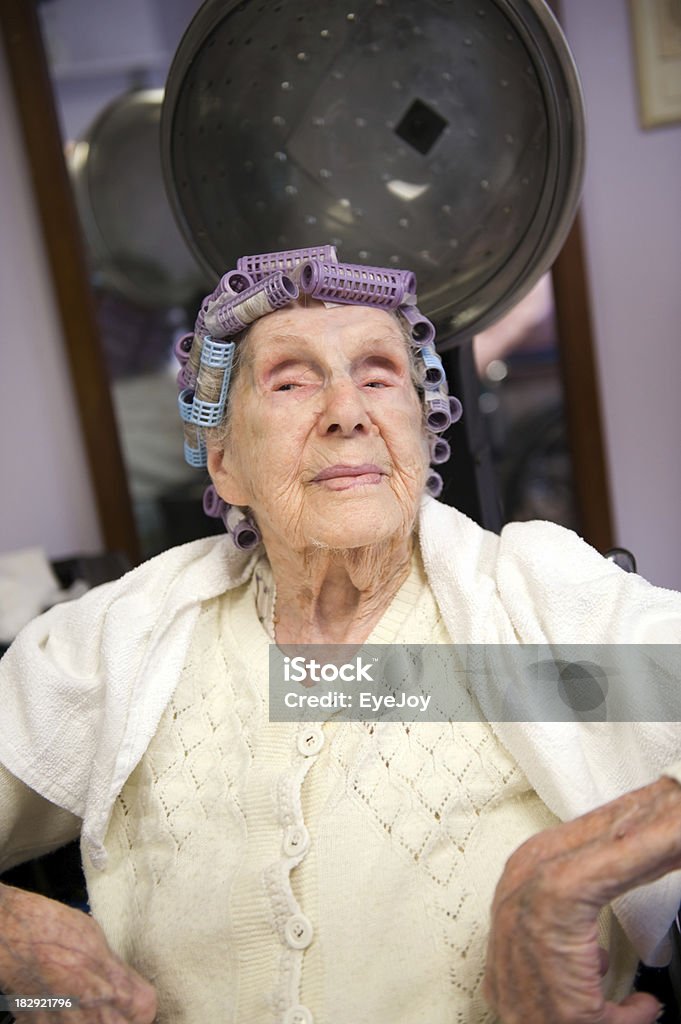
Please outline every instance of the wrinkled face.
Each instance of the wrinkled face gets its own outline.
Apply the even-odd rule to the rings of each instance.
[[[406,344],[395,319],[383,310],[354,306],[325,307],[317,303],[309,308],[291,306],[256,321],[249,334],[249,360],[240,372],[232,400],[232,419],[227,451],[209,453],[209,467],[216,488],[225,501],[253,509],[266,545],[283,544],[297,552],[313,546],[353,548],[411,534],[426,478],[428,455],[420,401],[412,382]]]

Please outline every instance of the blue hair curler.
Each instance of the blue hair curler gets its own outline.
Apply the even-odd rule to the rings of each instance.
[[[235,346],[233,342],[226,343],[206,337],[203,344],[196,390],[191,405],[190,421],[199,427],[217,427],[223,420]],[[185,407],[189,399],[185,398]],[[181,406],[181,416],[183,411]]]
[[[446,385],[446,375],[441,360],[439,356],[431,345],[427,345],[420,348],[418,352],[423,362],[425,369],[423,385],[426,389],[438,390]]]
[[[184,446],[184,457],[186,462],[191,466],[198,469],[207,467],[207,450],[203,442],[200,442],[198,448],[191,447],[185,439]]]

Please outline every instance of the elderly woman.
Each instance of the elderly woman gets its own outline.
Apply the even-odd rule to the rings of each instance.
[[[678,879],[668,873],[681,865],[681,741],[677,726],[491,725],[472,696],[467,721],[281,723],[268,720],[268,656],[270,644],[596,643],[681,637],[681,598],[618,570],[569,532],[549,524],[513,524],[497,538],[426,494],[438,487],[428,463],[452,414],[427,322],[415,307],[412,275],[342,266],[329,250],[267,256],[224,280],[200,313],[196,337],[184,347],[180,397],[190,462],[206,462],[213,482],[206,505],[225,519],[230,538],[201,540],[166,553],[69,606],[59,606],[29,625],[2,663],[0,746],[1,853],[6,866],[80,835],[94,920],[38,897],[0,887],[0,987],[13,993],[80,997],[81,1009],[45,1014],[45,1021],[281,1024],[560,1022],[647,1024],[660,1009],[650,996],[628,996],[638,955],[665,957],[665,938],[679,900]],[[278,300],[271,296],[283,263],[288,275]],[[619,895],[663,876],[656,884],[608,906]],[[486,971],[490,911],[500,877]]]

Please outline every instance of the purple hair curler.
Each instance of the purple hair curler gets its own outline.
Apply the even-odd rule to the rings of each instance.
[[[241,294],[254,284],[256,279],[243,270],[238,269],[226,272],[220,280],[217,290],[218,294],[230,294],[235,296]]]
[[[189,365],[184,365],[178,372],[176,379],[177,386],[181,390],[188,388],[194,390],[196,386],[196,377],[189,368]]]
[[[246,516],[231,532],[232,540],[237,547],[242,550],[250,550],[257,546],[262,540],[260,532],[252,521]]]
[[[440,358],[432,346],[422,346],[418,351],[425,368],[423,384],[425,388],[433,390],[439,390],[446,386],[446,375]]]
[[[215,307],[205,314],[204,321],[206,330],[214,337],[223,337],[240,333],[247,326],[255,320],[294,301],[298,297],[299,291],[297,285],[280,270],[270,276],[252,285],[239,295],[228,299],[223,303],[216,303]]]
[[[437,465],[445,463],[451,457],[451,449],[447,440],[443,438],[434,436],[429,439],[430,455],[430,463]]]
[[[337,263],[337,256],[335,247],[331,245],[325,245],[316,247],[298,249],[252,255],[239,258],[237,262],[237,270],[249,274],[255,281],[259,281],[278,270],[285,272],[290,271],[309,260]]]
[[[461,419],[463,412],[463,407],[461,402],[456,396],[449,396],[449,403],[451,422],[453,424],[457,422]]]
[[[227,504],[218,494],[213,484],[209,484],[204,491],[202,503],[204,513],[211,518],[222,518],[227,514],[228,508]]]
[[[427,390],[423,393],[426,404],[426,421],[428,429],[434,433],[440,433],[447,429],[451,423],[451,418],[450,407],[447,395],[441,391],[433,391]]]
[[[397,311],[407,322],[409,326],[413,345],[420,347],[433,344],[436,336],[436,331],[434,326],[431,321],[422,314],[415,305],[401,305]]]
[[[303,265],[300,278],[301,291],[319,300],[350,304],[371,305],[393,310],[403,304],[407,295],[415,292],[416,280],[414,273],[410,271],[339,263],[324,263],[309,261]]]
[[[441,495],[444,485],[443,480],[439,473],[434,470],[430,472],[426,481],[426,490],[432,497],[437,498]]]
[[[205,297],[202,302],[199,313],[199,317],[207,312],[211,304],[217,300],[225,296],[233,297],[239,295],[254,283],[252,276],[241,270],[231,270],[224,274],[211,294]]]
[[[243,271],[233,270],[225,273],[212,293],[204,298],[201,304],[195,323],[194,332],[199,335],[210,333],[206,326],[206,318],[214,312],[217,306],[222,305],[226,299],[236,298],[254,284],[252,277]]]
[[[222,516],[223,522],[234,544],[242,550],[250,550],[259,544],[262,538],[259,530],[249,515],[245,515],[237,506],[226,505],[225,511]]]
[[[181,336],[175,343],[173,351],[176,358],[183,368],[189,359],[194,335],[190,332]]]

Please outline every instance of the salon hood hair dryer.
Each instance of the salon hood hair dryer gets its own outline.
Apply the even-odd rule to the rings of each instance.
[[[583,104],[575,68],[559,27],[544,0],[366,0],[333,4],[316,0],[207,0],[190,24],[174,59],[166,86],[161,125],[162,164],[169,198],[182,232],[201,264],[216,279],[239,255],[332,243],[343,262],[410,268],[417,273],[419,307],[438,327],[438,350],[444,354],[451,390],[462,398],[465,416],[450,432],[454,455],[442,497],[488,528],[499,529],[501,520],[493,468],[478,404],[478,385],[472,358],[472,337],[513,307],[553,264],[575,215],[583,171]]]
[[[200,268],[178,229],[165,198],[159,148],[163,89],[133,89],[117,97],[103,109],[80,137],[73,144],[66,156],[77,206],[96,284],[135,304],[152,309],[163,309],[188,303],[202,293],[212,276]]]

